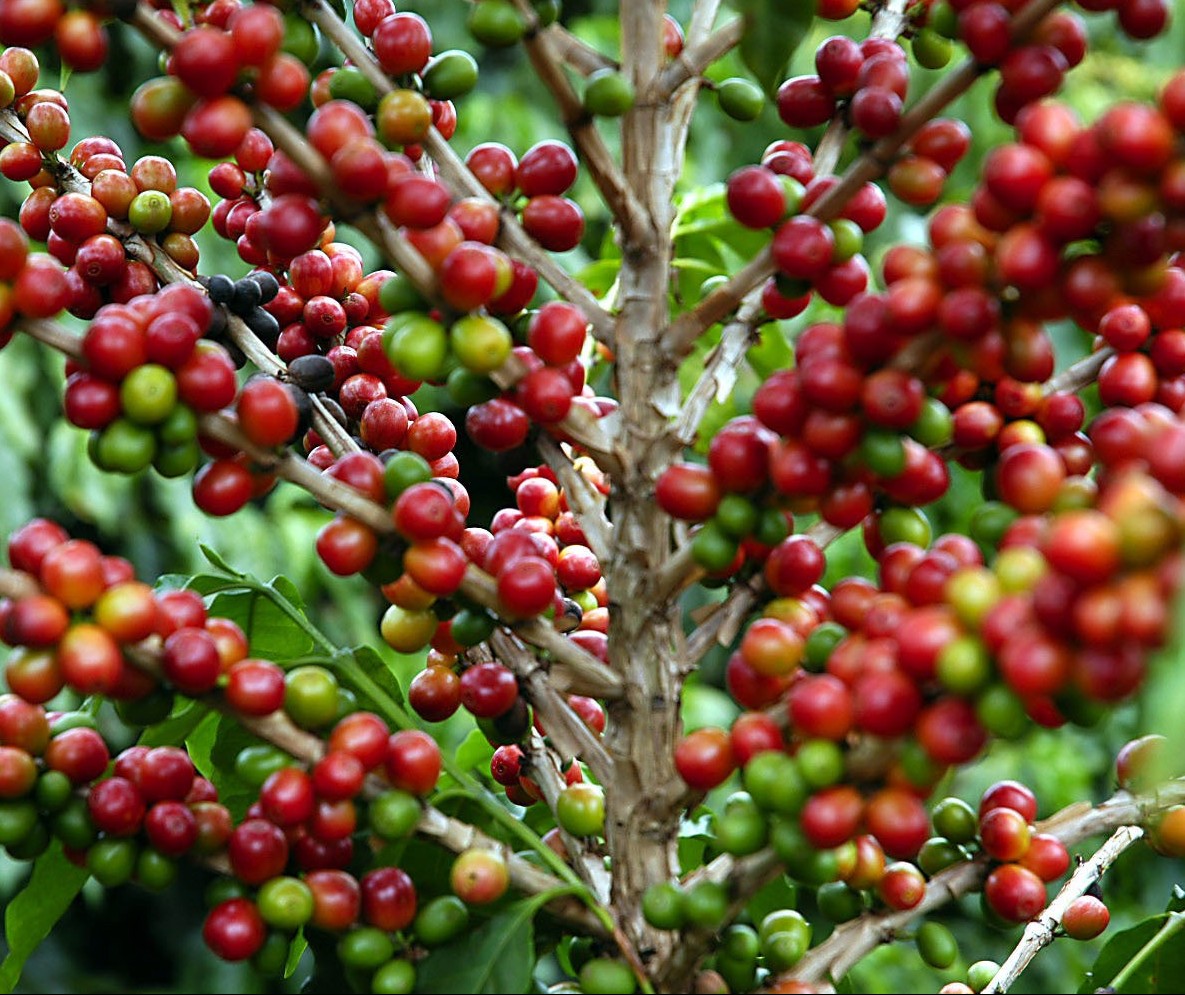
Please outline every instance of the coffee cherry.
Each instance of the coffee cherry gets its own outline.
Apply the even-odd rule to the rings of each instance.
[[[248,899],[238,898],[225,901],[210,911],[203,926],[203,939],[214,953],[225,960],[232,961],[246,960],[255,955],[262,946],[266,938],[266,925],[255,904]]]
[[[1062,915],[1062,926],[1068,936],[1078,940],[1091,940],[1101,934],[1108,926],[1110,919],[1110,913],[1104,902],[1095,896],[1084,895],[1071,902]]]

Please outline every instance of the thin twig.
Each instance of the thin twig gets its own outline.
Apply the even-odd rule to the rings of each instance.
[[[732,921],[744,908],[759,890],[783,872],[782,864],[769,848],[740,858],[726,854],[718,856],[689,875],[681,882],[684,889],[690,889],[703,882],[710,882],[727,885],[729,894],[728,911],[724,921]],[[669,960],[657,969],[657,976],[664,981],[686,977],[698,962],[717,940],[717,930],[700,928],[686,931],[682,935]]]
[[[566,759],[577,758],[585,760],[601,785],[612,785],[613,763],[597,736],[568,704],[560,693],[547,678],[547,673],[533,653],[506,632],[497,629],[490,637],[489,645],[496,657],[516,675],[543,722],[549,738],[553,740]]]
[[[536,617],[518,620],[507,620],[508,627],[526,641],[550,654],[553,662],[549,674],[549,682],[559,691],[609,699],[620,697],[622,693],[622,680],[599,660],[560,633],[548,621]],[[494,579],[471,563],[467,568],[461,590],[466,596],[495,612],[502,612]]]
[[[696,79],[713,63],[720,59],[739,43],[745,31],[744,17],[736,17],[702,41],[685,46],[678,56],[668,64],[655,81],[655,91],[653,99],[660,101],[671,99],[679,88],[688,82]]]
[[[574,70],[585,77],[601,69],[619,69],[618,63],[569,31],[561,23],[556,22],[541,30],[549,36],[557,57]]]
[[[738,371],[748,349],[755,344],[757,329],[763,315],[759,295],[752,295],[744,301],[735,318],[723,328],[720,339],[705,359],[703,371],[684,401],[682,410],[673,427],[674,438],[684,447],[693,444],[700,423],[713,401],[725,398],[735,386]]]
[[[1021,939],[989,983],[982,990],[983,994],[1006,992],[1042,948],[1052,943],[1058,934],[1057,930],[1069,905],[1087,892],[1125,850],[1144,836],[1144,831],[1140,826],[1129,825],[1118,828],[1090,859],[1079,866],[1046,909],[1035,919],[1027,924]]]
[[[562,488],[570,510],[580,526],[588,542],[589,547],[599,560],[604,561],[611,555],[612,526],[606,516],[605,499],[587,478],[574,467],[572,460],[561,444],[548,435],[541,434],[538,439],[537,446],[543,459],[556,475]]]
[[[1107,361],[1115,355],[1115,350],[1108,345],[1076,362],[1046,382],[1043,387],[1043,394],[1074,392],[1095,381],[1100,371]]]
[[[576,93],[563,69],[562,60],[552,45],[552,36],[546,31],[526,34],[524,44],[533,68],[556,102],[563,121],[576,148],[603,200],[629,241],[651,224],[643,206],[629,186],[591,117],[584,109],[582,100]],[[526,16],[535,17],[527,0],[515,0],[519,11]]]

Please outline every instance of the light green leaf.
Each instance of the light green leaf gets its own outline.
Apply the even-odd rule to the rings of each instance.
[[[487,770],[494,751],[483,733],[477,729],[473,729],[457,748],[456,753],[456,763],[462,770],[477,770],[483,767]]]
[[[246,575],[236,570],[229,565],[218,552],[211,547],[204,543],[199,543],[199,549],[206,560],[216,569],[231,577],[238,579],[245,579]]]
[[[0,967],[0,992],[12,992],[18,983],[25,963],[30,955],[45,938],[69,907],[90,875],[88,871],[75,865],[64,856],[60,842],[55,841],[47,851],[35,861],[30,880],[23,890],[8,904],[5,914],[5,937],[9,950]]]
[[[298,967],[300,960],[308,946],[302,927],[293,938],[291,942],[283,976],[287,978],[291,977]]]

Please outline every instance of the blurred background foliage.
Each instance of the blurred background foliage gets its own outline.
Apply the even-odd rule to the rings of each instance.
[[[209,519],[194,508],[187,481],[166,481],[152,473],[129,479],[103,475],[88,462],[85,436],[59,417],[63,360],[20,337],[0,354],[0,529],[4,535],[35,514],[46,515],[132,560],[143,578],[203,570],[199,542],[217,549],[231,565],[265,579],[282,572],[297,584],[317,624],[343,644],[369,643],[382,651],[404,684],[418,670],[419,659],[394,658],[376,637],[381,598],[362,583],[331,577],[313,553],[313,535],[329,515],[297,489],[281,484],[268,496],[227,519]],[[190,867],[165,896],[127,887],[105,892],[92,883],[27,967],[20,990],[32,992],[296,991],[308,975],[308,964],[276,989],[245,968],[217,961],[199,939],[207,874]],[[1076,800],[1105,797],[1113,788],[1112,759],[1121,743],[1151,727],[1137,702],[1121,709],[1099,729],[1043,731],[1017,744],[996,744],[980,763],[961,773],[949,790],[972,799],[995,778],[1016,777],[1035,787],[1045,815]],[[694,192],[697,209],[718,221],[723,244],[681,239],[679,252],[693,262],[678,279],[677,298],[693,304],[703,279],[741,264],[754,242],[723,216],[720,184],[734,168],[757,161],[767,144],[785,136],[813,142],[819,134],[789,136],[770,105],[756,122],[743,125],[723,115],[705,92],[693,123],[682,194]],[[68,80],[73,139],[100,133],[119,141],[129,162],[146,153],[169,155],[183,182],[207,191],[208,164],[182,151],[179,143],[147,144],[132,129],[126,107],[136,84],[159,72],[158,55],[122,25],[112,26],[112,56],[103,72]],[[520,154],[536,141],[565,134],[520,50],[477,52],[483,73],[478,91],[461,102],[455,147],[463,154],[482,141],[501,141]],[[1185,17],[1152,44],[1133,46],[1103,18],[1090,17],[1091,49],[1086,62],[1073,72],[1062,97],[1089,120],[1117,99],[1150,99],[1185,53]],[[970,918],[951,908],[942,918],[958,935],[966,959],[944,973],[924,967],[910,944],[887,945],[853,972],[851,991],[933,991],[978,958],[1002,959],[1015,943],[1017,931],[995,932],[977,914],[977,901],[968,899]],[[1138,848],[1126,854],[1105,881],[1115,931],[1163,907],[1182,869]],[[973,187],[985,152],[1011,133],[993,114],[989,87],[981,82],[948,111],[971,126],[974,146],[947,186],[945,200],[962,200]],[[532,462],[525,451],[495,457],[473,451],[462,433],[458,453],[478,524],[511,499],[503,478]],[[599,291],[611,285],[615,267],[612,234],[590,183],[582,178],[574,193],[590,220],[584,244],[563,260]],[[1091,944],[1057,943],[1020,979],[1017,992],[1064,991],[1076,987],[1102,940]],[[721,690],[724,652],[708,660],[687,696],[687,724],[728,723],[736,708]],[[568,0],[564,23],[608,54],[616,54],[619,27],[611,0]],[[430,21],[438,48],[476,48],[463,27],[469,4],[463,0],[407,0],[399,9],[417,10]],[[753,361],[758,370],[786,363],[795,331],[834,312],[822,304],[795,321],[766,327]],[[873,268],[889,243],[925,240],[925,217],[891,200],[888,221],[865,248]],[[964,530],[980,495],[970,474],[957,474],[951,494],[932,513],[935,531]],[[863,37],[868,16],[859,14],[840,25],[819,22],[794,57],[791,73],[808,72],[819,40],[837,31]],[[871,571],[872,563],[855,533],[829,550],[829,579]],[[202,274],[246,272],[231,246],[207,231],[202,239]],[[759,378],[751,370],[708,416],[710,425],[746,411]],[[1154,694],[1162,700],[1177,700],[1179,637],[1160,662]],[[1063,329],[1058,336],[1060,365],[1072,361],[1087,345],[1081,333]],[[22,885],[24,867],[0,860],[0,897],[9,898]],[[23,192],[0,182],[0,211],[14,217]],[[709,70],[713,81],[744,73],[731,55]],[[462,422],[445,397],[416,395],[421,409],[436,407]],[[913,96],[932,85],[943,74],[914,69]],[[359,246],[372,267],[380,264],[372,249],[347,228],[338,236]],[[55,85],[59,71],[51,53],[43,53],[43,85]],[[671,13],[685,23],[692,0],[672,0]],[[334,54],[323,44],[316,70],[335,63]],[[611,391],[611,380],[602,372],[596,386]],[[860,151],[853,145],[845,150],[845,162]]]

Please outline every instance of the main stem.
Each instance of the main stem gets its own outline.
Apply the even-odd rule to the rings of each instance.
[[[615,780],[607,794],[606,838],[612,858],[612,902],[620,925],[644,959],[667,956],[672,937],[649,928],[641,915],[641,896],[649,885],[673,878],[677,872],[676,848],[679,813],[672,796],[679,782],[672,760],[679,730],[679,686],[676,659],[683,637],[676,603],[656,593],[656,573],[670,554],[669,521],[654,503],[654,483],[669,459],[669,416],[678,404],[677,372],[658,346],[668,318],[671,195],[673,188],[672,111],[669,101],[637,105],[623,121],[623,166],[626,180],[646,214],[647,224],[624,233],[616,337],[616,387],[620,405],[614,449],[621,463],[612,494],[613,545],[605,574],[611,594],[610,661],[625,683],[624,699],[610,706],[606,746],[615,764]],[[659,0],[630,0],[621,4],[623,67],[638,94],[647,93],[662,66],[662,17],[665,5]]]

